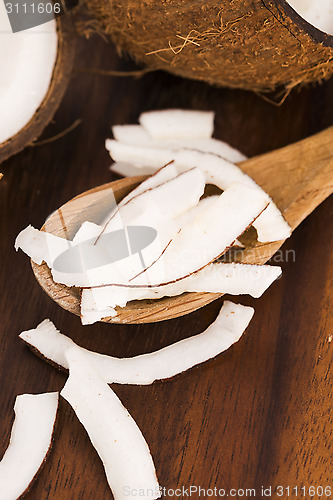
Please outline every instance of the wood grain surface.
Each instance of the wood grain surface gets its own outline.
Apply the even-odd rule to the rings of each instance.
[[[273,489],[270,498],[296,498],[294,487],[299,487],[298,497],[315,498],[307,488],[332,486],[332,382],[333,288],[333,200],[331,196],[304,221],[272,261],[283,266],[283,275],[260,299],[240,298],[235,300],[255,307],[255,316],[242,339],[224,354],[171,380],[144,387],[114,386],[115,391],[135,419],[150,446],[161,486],[166,488],[165,498],[188,498],[190,486],[222,489],[233,498],[264,498],[261,487]],[[118,58],[112,46],[97,37],[79,43],[72,80],[60,109],[41,139],[45,142],[29,148],[0,166],[5,177],[0,181],[1,225],[0,377],[1,397],[0,413],[1,431],[0,455],[7,448],[13,417],[13,404],[17,394],[61,390],[67,377],[36,356],[17,338],[20,331],[34,327],[47,316],[62,331],[86,348],[123,357],[147,352],[204,330],[215,317],[222,303],[221,299],[187,316],[155,324],[131,325],[98,324],[82,327],[79,318],[59,307],[44,293],[34,277],[27,257],[13,248],[14,238],[29,222],[38,228],[54,210],[81,192],[115,179],[108,169],[110,159],[104,147],[104,139],[110,135],[110,126],[119,123],[134,123],[142,110],[175,107],[216,110],[216,136],[229,142],[251,156],[275,149],[308,136],[333,124],[333,80],[292,94],[280,108],[251,93],[219,89],[159,73],[149,74],[139,79],[102,76],[83,68],[133,70],[135,65]],[[112,499],[102,465],[85,432],[67,403],[61,399],[54,445],[46,463],[26,498],[30,500],[58,499],[69,500]],[[55,141],[44,141],[62,132],[78,119],[82,122],[74,130]],[[167,491],[182,487],[186,490],[179,495]],[[192,492],[192,499],[209,498],[201,494]]]

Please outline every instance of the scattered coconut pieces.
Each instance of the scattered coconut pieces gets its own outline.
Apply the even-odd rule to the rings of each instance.
[[[238,237],[252,225],[256,230],[260,242],[283,240],[290,236],[291,229],[274,203],[264,190],[231,161],[222,157],[223,152],[228,150],[224,143],[212,138],[214,113],[168,110],[160,112],[149,112],[140,116],[138,125],[119,125],[114,127],[115,140],[107,140],[107,146],[115,159],[154,169],[154,174],[147,178],[117,204],[110,204],[111,209],[99,218],[98,222],[84,221],[71,241],[35,229],[29,226],[18,235],[14,246],[26,252],[36,264],[46,263],[49,267],[54,281],[70,287],[74,286],[82,289],[81,314],[82,324],[90,324],[103,318],[116,316],[118,310],[130,301],[174,296],[190,291],[260,295],[280,273],[280,268],[268,272],[266,280],[261,271],[255,271],[261,280],[258,290],[247,282],[244,275],[250,270],[236,266],[230,275],[230,268],[212,267],[204,276],[200,273],[231,248],[243,249]],[[210,184],[216,185],[221,194],[208,196],[205,187]],[[236,276],[236,270],[242,269],[241,276]],[[213,273],[217,279],[212,284]]]
[[[25,394],[17,396],[14,407],[15,419],[12,428],[11,436],[9,445],[0,463],[0,495],[2,500],[14,500],[27,491],[34,478],[42,466],[51,445],[52,436],[55,423],[58,405],[58,392],[32,395],[33,394]]]
[[[130,497],[128,491],[134,491],[140,494],[140,498],[153,499],[159,498],[161,495],[152,458],[147,444],[141,432],[133,419],[112,390],[89,363],[86,357],[76,348],[66,350],[65,355],[69,368],[70,375],[60,395],[69,402],[86,431],[92,443],[103,463],[107,479],[115,499],[120,500]]]
[[[138,168],[138,172],[149,174],[167,162],[173,161],[179,172],[195,166],[200,168],[206,176],[206,183],[214,184],[223,190],[228,188],[233,182],[241,182],[264,192],[261,188],[234,163],[244,161],[246,157],[225,143],[209,137],[205,139],[196,138],[194,134],[192,138],[173,135],[173,142],[156,142],[152,126],[145,129],[137,125],[113,127],[115,140],[106,139],[106,147],[116,164],[110,168],[122,175],[135,175],[133,169]],[[254,224],[258,234],[258,240],[262,242],[277,241],[289,238],[291,230],[281,213],[269,196],[265,193],[270,206],[265,212]],[[155,111],[149,113],[149,119],[158,127],[163,127],[163,112]],[[184,113],[184,122],[188,119],[187,111],[181,110],[169,110],[180,116]],[[127,129],[129,139],[125,139]],[[142,122],[140,114],[139,122]],[[120,127],[125,127],[124,131]]]

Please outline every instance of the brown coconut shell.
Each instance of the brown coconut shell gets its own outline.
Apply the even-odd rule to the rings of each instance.
[[[136,61],[154,69],[163,69],[180,76],[204,81],[215,85],[259,91],[272,91],[283,85],[288,89],[297,85],[321,80],[329,77],[333,72],[333,37],[320,31],[307,22],[294,11],[285,0],[86,0],[88,8],[120,50],[129,53]]]
[[[51,120],[59,106],[68,84],[70,77],[74,59],[75,49],[75,41],[71,19],[67,14],[57,18],[58,48],[57,56],[52,78],[46,96],[30,121],[16,134],[9,139],[0,144],[0,163],[15,154],[19,152],[32,143],[40,136],[44,129]]]

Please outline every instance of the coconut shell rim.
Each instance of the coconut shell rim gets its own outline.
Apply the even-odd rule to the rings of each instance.
[[[306,20],[285,0],[262,0],[262,2],[267,9],[272,12],[275,17],[287,27],[284,22],[285,16],[286,16],[300,29],[312,38],[312,40],[325,46],[330,48],[333,47],[333,35],[332,35],[321,30]]]

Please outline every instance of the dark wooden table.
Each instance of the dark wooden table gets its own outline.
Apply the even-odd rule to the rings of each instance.
[[[258,300],[245,297],[234,300],[255,306],[255,317],[243,338],[224,354],[169,381],[141,387],[115,385],[114,389],[141,429],[151,449],[160,483],[166,489],[197,487],[223,489],[235,498],[255,497],[248,489],[256,489],[255,498],[262,498],[261,488],[272,488],[271,498],[289,498],[296,498],[294,487],[298,487],[298,497],[311,498],[311,485],[320,496],[320,487],[332,486],[332,376],[330,369],[332,362],[333,250],[333,200],[331,196],[295,232],[274,261],[283,266],[283,276]],[[97,38],[79,42],[73,77],[62,105],[41,139],[52,138],[80,118],[81,124],[60,139],[31,147],[0,166],[5,176],[0,184],[1,222],[0,378],[1,396],[0,416],[1,428],[0,455],[7,448],[13,417],[13,404],[17,394],[60,391],[67,376],[35,356],[18,338],[20,331],[34,327],[45,318],[50,318],[60,330],[87,348],[121,357],[131,356],[156,349],[204,330],[215,317],[222,304],[220,300],[186,317],[156,324],[121,326],[100,323],[82,327],[79,319],[54,304],[35,282],[27,256],[13,249],[14,239],[20,230],[30,223],[39,228],[50,213],[69,199],[83,191],[114,179],[109,170],[110,159],[103,145],[113,123],[135,123],[140,112],[156,108],[175,107],[216,110],[216,137],[226,140],[250,156],[280,147],[319,131],[333,124],[333,80],[292,94],[280,108],[251,93],[213,88],[201,83],[182,80],[164,73],[148,74],[140,79],[112,77],[86,72],[83,68],[132,70],[134,63],[118,59],[114,47]],[[112,498],[101,463],[81,425],[67,403],[62,399],[53,450],[26,499],[98,500]],[[187,498],[186,493],[174,496],[171,490],[166,498]],[[199,499],[199,493],[192,493],[192,498]]]

